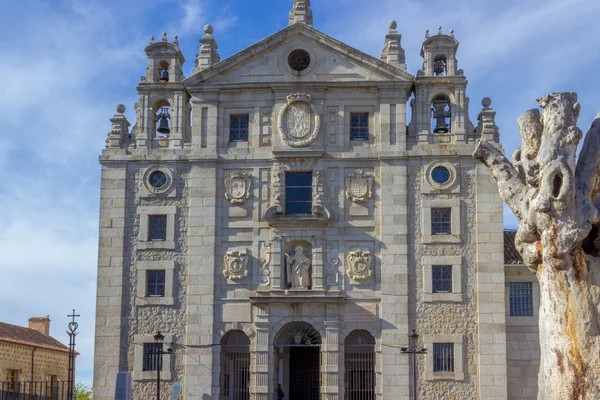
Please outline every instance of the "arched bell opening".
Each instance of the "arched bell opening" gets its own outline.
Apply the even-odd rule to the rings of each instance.
[[[171,107],[169,102],[165,100],[160,101],[156,102],[153,108],[154,112],[155,128],[154,135],[155,138],[165,138],[169,136],[171,132]]]
[[[322,342],[321,335],[311,324],[304,322],[292,322],[281,328],[274,339],[274,377],[273,388],[281,386],[287,400],[319,400],[321,383],[321,353],[320,349]]]
[[[451,133],[451,114],[452,112],[450,99],[444,95],[437,95],[433,100],[431,104],[431,131],[434,133]]]
[[[368,331],[362,330],[355,330],[348,335],[344,343],[345,388],[345,400],[375,400],[375,339]]]
[[[220,368],[220,400],[250,400],[249,390],[250,382],[250,340],[244,332],[240,331],[230,331],[221,339]]]
[[[447,60],[446,56],[442,55],[437,55],[434,59],[433,66],[433,70],[434,76],[447,76]]]
[[[157,81],[164,82],[169,82],[170,78],[170,64],[165,61],[160,61],[158,64],[158,70],[156,75],[158,79],[157,80]]]

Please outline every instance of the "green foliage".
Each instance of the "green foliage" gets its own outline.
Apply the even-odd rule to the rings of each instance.
[[[75,387],[75,400],[91,400],[92,398],[92,391],[85,386],[85,385],[81,383],[77,383]]]

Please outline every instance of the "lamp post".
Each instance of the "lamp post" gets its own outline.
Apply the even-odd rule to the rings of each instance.
[[[417,334],[414,328],[409,335],[409,347],[404,347],[400,349],[403,354],[410,354],[412,363],[413,375],[413,384],[412,386],[413,400],[417,400],[417,392],[416,388],[417,382],[417,373],[416,354],[426,354],[427,350],[426,348],[419,348],[417,347],[419,335]]]
[[[160,400],[160,373],[162,366],[162,359],[163,355],[172,353],[172,349],[168,347],[167,352],[163,351],[162,345],[164,340],[164,334],[163,336],[159,330],[154,336],[155,341],[155,345],[152,353],[155,357],[156,368],[157,372],[157,395],[156,399]]]

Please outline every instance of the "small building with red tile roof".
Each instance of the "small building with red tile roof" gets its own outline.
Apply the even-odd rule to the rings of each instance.
[[[0,381],[3,386],[0,390],[7,391],[17,391],[16,388],[28,386],[33,382],[39,383],[43,382],[45,386],[51,386],[57,385],[61,382],[66,382],[68,378],[68,362],[69,348],[59,341],[49,335],[50,327],[50,317],[34,317],[29,319],[29,327],[24,327],[0,322]]]

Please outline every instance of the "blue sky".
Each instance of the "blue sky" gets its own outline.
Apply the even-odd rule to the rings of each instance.
[[[0,0],[1,12],[0,59],[4,61],[2,71],[0,163],[5,179],[0,188],[0,203],[5,211],[0,216],[0,277],[0,321],[26,326],[28,317],[51,315],[51,334],[67,344],[66,317],[73,307],[81,314],[77,379],[91,386],[92,368],[99,195],[99,158],[116,104],[123,103],[128,107],[127,115],[133,125],[136,86],[147,67],[144,50],[150,36],[179,35],[181,48],[188,61],[183,70],[189,77],[205,24],[212,23],[222,59],[285,27],[292,0],[102,0]],[[600,14],[599,0],[488,0],[484,1],[410,0],[311,0],[316,29],[378,58],[390,19],[396,19],[407,56],[408,71],[414,75],[421,66],[420,48],[426,28],[434,33],[441,24],[445,33],[453,28],[460,43],[458,60],[468,79],[472,121],[476,121],[482,97],[492,97],[503,144],[509,155],[519,144],[516,119],[525,110],[536,107],[535,99],[551,91],[578,91],[582,109],[579,126],[585,131],[600,108],[600,72],[600,34],[596,16]],[[505,210],[506,227],[515,228],[517,223],[509,211]]]

